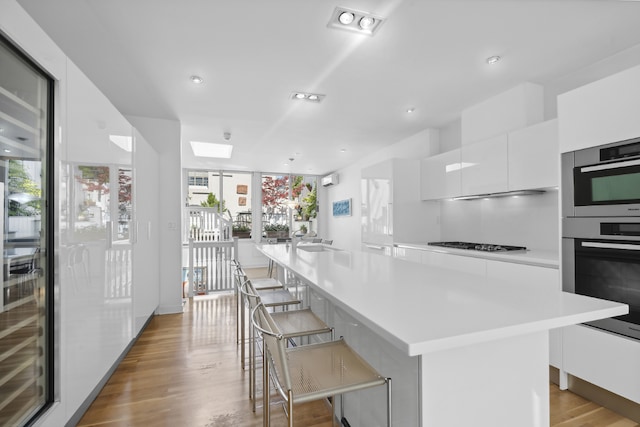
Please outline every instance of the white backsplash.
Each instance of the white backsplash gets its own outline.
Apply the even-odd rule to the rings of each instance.
[[[559,236],[559,214],[558,191],[552,190],[540,195],[497,198],[462,201],[441,201],[441,241],[462,241],[524,246],[530,249],[558,252]]]

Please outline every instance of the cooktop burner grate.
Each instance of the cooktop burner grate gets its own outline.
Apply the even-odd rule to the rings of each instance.
[[[445,242],[429,242],[428,245],[435,246],[458,249],[476,250],[480,251],[493,252],[520,251],[525,251],[527,247],[520,246],[500,245],[496,244],[478,243],[467,242],[451,241]]]

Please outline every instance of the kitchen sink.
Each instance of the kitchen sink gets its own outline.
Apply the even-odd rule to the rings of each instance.
[[[301,243],[303,244],[298,244],[297,248],[305,251],[312,252],[333,251],[338,250],[321,244],[307,244]]]

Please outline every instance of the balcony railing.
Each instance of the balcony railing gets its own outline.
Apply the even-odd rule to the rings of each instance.
[[[227,240],[231,238],[232,222],[221,215],[216,208],[194,207],[186,207],[183,235],[183,242],[187,242],[191,239],[197,242],[208,241],[214,241]]]
[[[223,291],[229,291],[234,289],[234,280],[231,260],[237,258],[238,243],[238,239],[234,238],[229,240],[209,241],[196,241],[193,239],[189,239],[189,261],[188,274],[186,282],[186,289],[183,289],[183,296],[204,295],[211,293]]]

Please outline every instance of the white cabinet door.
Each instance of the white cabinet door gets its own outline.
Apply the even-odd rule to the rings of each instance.
[[[587,148],[637,137],[640,133],[640,122],[637,115],[640,110],[640,65],[560,95],[558,99],[558,110],[560,149],[561,153]]]
[[[640,342],[581,325],[576,325],[563,328],[564,371],[640,404]]]
[[[426,158],[421,161],[421,200],[433,200],[457,197],[461,194],[460,167],[461,169],[460,161],[461,149],[457,149]]]
[[[557,119],[555,119],[509,133],[508,138],[508,179],[510,191],[529,189],[557,187],[559,184],[559,162],[558,125]]]
[[[507,191],[508,187],[507,158],[507,134],[503,134],[498,136],[469,145],[464,145],[461,149],[461,192],[463,196],[503,192]]]
[[[393,195],[392,191],[393,187],[392,179],[393,171],[393,166],[392,162],[385,162],[365,168],[361,170],[361,190],[362,204],[361,208],[362,220],[362,238],[363,242],[378,244],[391,244],[393,236],[393,218],[392,214],[393,206]]]

